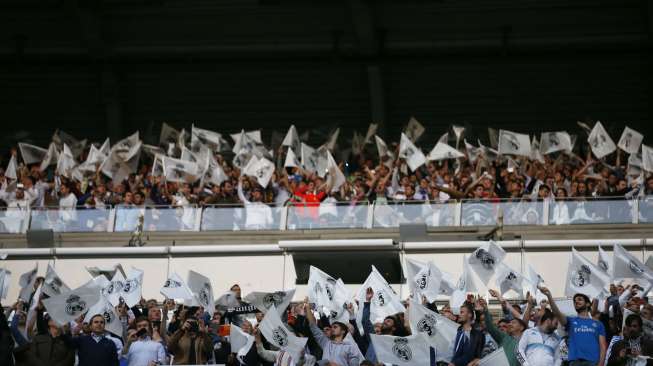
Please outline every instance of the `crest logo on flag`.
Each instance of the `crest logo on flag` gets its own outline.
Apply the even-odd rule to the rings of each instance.
[[[126,280],[122,286],[122,291],[126,293],[130,293],[135,291],[137,289],[139,284],[138,280],[134,279],[128,279],[130,280]]]
[[[165,288],[178,288],[182,286],[182,284],[178,281],[171,279],[167,279],[164,285]]]
[[[384,306],[386,303],[386,297],[385,293],[381,290],[378,290],[380,291],[377,291],[375,295],[376,295],[377,305],[380,306]]]
[[[466,287],[466,283],[464,278],[461,277],[458,281],[457,286],[457,287],[460,291],[464,291]]]
[[[398,358],[404,361],[410,361],[412,358],[412,352],[408,344],[408,340],[405,338],[399,337],[394,340],[394,343],[392,349],[394,355]]]
[[[599,267],[602,271],[607,272],[609,269],[609,267],[607,263],[603,260],[599,259],[598,264]]]
[[[114,313],[112,308],[106,307],[104,311],[102,315],[103,315],[106,324],[112,323],[112,322],[114,319]]]
[[[505,278],[506,281],[513,281],[517,280],[517,275],[512,271],[508,273],[508,274]]]
[[[484,249],[480,248],[474,253],[475,256],[486,270],[493,270],[496,260],[494,256]]]
[[[644,269],[643,269],[636,263],[632,260],[630,260],[629,263],[629,267],[632,272],[638,275],[638,276],[643,274],[644,273]]]
[[[549,141],[549,145],[552,146],[556,146],[560,145],[560,142],[558,136],[555,134],[553,133],[548,135]]]
[[[210,297],[211,287],[209,283],[204,283],[202,289],[199,291],[198,296],[198,300],[202,303],[204,307],[208,306],[210,301]]]
[[[72,294],[66,299],[66,306],[65,310],[68,315],[75,316],[81,314],[85,311],[87,307],[86,302],[81,299],[78,295]]]
[[[57,294],[60,294],[61,292],[61,288],[63,284],[61,280],[57,277],[54,277],[48,285],[53,292]]]
[[[288,341],[288,335],[287,331],[280,326],[279,326],[273,330],[272,333],[274,341],[275,341],[279,346],[284,347],[288,346],[289,342]]]
[[[429,269],[426,273],[421,274],[421,275],[415,282],[417,286],[420,290],[423,290],[427,288],[428,284],[428,278],[431,274]]]
[[[107,296],[121,291],[123,287],[123,283],[120,281],[111,281],[108,286],[103,289],[102,291],[103,295]]]
[[[335,280],[329,278],[328,277],[327,282],[325,285],[325,291],[327,296],[330,301],[333,301],[334,295],[333,285],[335,284]]]
[[[266,294],[263,299],[263,303],[266,308],[270,308],[273,304],[275,307],[282,303],[285,295],[283,292],[277,291],[279,292],[270,293]]]
[[[417,324],[418,331],[425,333],[429,336],[431,336],[434,334],[437,322],[437,320],[434,316],[430,314],[426,314]]]
[[[586,265],[581,265],[577,270],[572,272],[572,279],[571,279],[573,284],[578,287],[582,287],[590,284],[590,280],[591,272],[590,268]]]

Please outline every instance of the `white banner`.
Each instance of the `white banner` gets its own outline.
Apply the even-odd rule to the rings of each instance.
[[[588,142],[595,156],[600,159],[616,150],[616,146],[611,138],[602,125],[600,121],[597,121],[588,138]]]
[[[411,142],[415,142],[425,132],[425,128],[415,117],[411,117],[406,128],[404,132],[407,137]]]
[[[70,289],[63,281],[50,264],[48,264],[46,275],[44,280],[44,284],[42,290],[45,294],[51,297],[59,295],[63,292],[71,291]]]
[[[252,292],[247,295],[244,300],[254,306],[266,315],[271,308],[277,309],[279,317],[283,314],[289,305],[295,293],[295,288],[287,291],[267,292]]]
[[[279,312],[273,304],[259,325],[259,329],[266,340],[276,347],[285,351],[289,352],[294,360],[299,360],[301,353],[304,349],[308,338],[302,337],[298,337],[283,324],[279,316]]]
[[[212,315],[215,311],[215,307],[213,291],[211,282],[209,278],[203,275],[191,270],[188,275],[188,286],[194,294],[197,301],[204,309],[204,310]]]
[[[438,142],[434,148],[432,149],[427,158],[428,161],[437,161],[451,159],[455,159],[464,157],[464,154],[445,143]]]
[[[484,284],[487,285],[495,272],[498,265],[502,262],[506,255],[506,253],[495,241],[491,241],[482,244],[479,248],[474,251],[469,258],[468,263]]]
[[[372,344],[378,361],[382,363],[394,365],[419,366],[430,366],[430,348],[425,338],[421,334],[404,337],[398,337],[386,335],[380,335],[370,334]]]
[[[192,291],[179,275],[176,273],[171,273],[161,289],[160,288],[160,293],[166,297],[166,299],[183,299],[185,304],[191,303],[194,297]]]
[[[75,289],[47,299],[41,300],[51,318],[61,326],[78,318],[89,310],[100,300],[100,289],[95,281],[91,280],[85,284]]]
[[[638,152],[643,141],[643,135],[640,133],[626,126],[618,143],[618,147],[624,151],[630,154],[635,154]]]
[[[498,153],[501,155],[514,155],[530,157],[531,153],[531,144],[529,135],[525,134],[516,133],[511,131],[504,130],[500,130],[499,134],[498,145]]]
[[[401,138],[399,154],[399,157],[404,159],[411,170],[414,171],[426,162],[426,159],[422,151],[414,145],[407,135],[402,133]]]
[[[541,134],[540,143],[540,150],[542,154],[549,154],[560,151],[566,151],[570,152],[572,149],[571,139],[570,135],[566,132],[562,131],[556,132],[545,132]]]
[[[565,296],[573,296],[578,293],[584,294],[591,298],[597,298],[603,292],[603,288],[608,284],[609,278],[596,268],[593,264],[574,249],[572,248],[571,256],[567,274],[567,279],[565,291]]]
[[[436,351],[436,361],[451,362],[452,355],[450,346],[455,340],[459,324],[443,316],[428,309],[415,301],[411,301],[408,311],[408,316],[412,334],[419,334],[423,335],[430,345],[434,347]]]

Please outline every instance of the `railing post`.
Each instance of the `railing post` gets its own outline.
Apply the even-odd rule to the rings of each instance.
[[[26,232],[31,226],[31,207],[28,207],[25,211],[25,216],[21,226],[21,233],[26,233]]]
[[[639,199],[637,198],[633,198],[632,201],[632,207],[631,205],[632,211],[632,223],[634,224],[638,224],[639,222]]]
[[[115,227],[116,211],[115,207],[113,207],[109,209],[109,215],[107,227],[107,232],[113,232],[115,231]]]
[[[203,208],[201,207],[196,207],[194,208],[195,212],[195,219],[193,231],[199,232],[200,230],[201,232],[201,225],[203,213]]]
[[[463,201],[459,200],[454,203],[454,226],[462,226],[462,202]]]
[[[287,229],[288,209],[288,207],[289,206],[285,205],[281,208],[280,217],[279,230],[282,231],[286,231]]]
[[[548,226],[549,224],[549,218],[550,202],[552,202],[548,199],[544,199],[543,202],[543,211],[542,216],[543,214],[543,219],[542,223],[544,226]]]
[[[372,229],[373,227],[374,217],[374,213],[375,203],[371,203],[373,204],[368,204],[367,218],[366,227],[368,229]]]

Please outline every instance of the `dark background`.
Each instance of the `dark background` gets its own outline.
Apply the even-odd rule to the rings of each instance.
[[[626,124],[652,137],[652,74],[653,4],[646,0],[382,0],[374,1],[352,0],[1,0],[0,5],[0,121],[4,148],[20,139],[46,146],[56,127],[96,142],[109,135],[114,141],[138,129],[146,142],[156,142],[161,122],[166,121],[178,128],[196,125],[226,133],[263,127],[267,143],[272,129],[284,133],[292,122],[300,130],[313,129],[312,143],[319,144],[330,129],[341,126],[341,143],[351,138],[353,128],[364,134],[370,121],[381,123],[381,135],[394,141],[412,114],[428,128],[420,143],[431,146],[451,123],[462,124],[487,141],[487,126],[530,132],[565,129],[579,134],[575,120],[601,120],[616,142]]]

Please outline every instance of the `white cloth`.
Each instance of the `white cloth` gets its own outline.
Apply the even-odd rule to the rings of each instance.
[[[395,365],[418,366],[431,366],[429,345],[421,334],[404,337],[397,337],[385,335],[378,335],[372,334],[370,337],[378,361],[384,363]]]
[[[154,341],[147,337],[146,339],[133,342],[129,347],[127,354],[122,357],[127,360],[128,366],[148,366],[151,361],[158,362],[163,365],[166,361],[166,354],[163,345],[159,342]]]
[[[572,249],[568,270],[565,291],[566,296],[573,296],[578,293],[582,293],[591,298],[597,298],[603,292],[603,288],[609,283],[609,277],[606,275],[573,248]]]
[[[447,318],[426,308],[426,307],[412,300],[408,310],[408,316],[411,330],[413,334],[422,334],[436,351],[436,361],[450,362],[453,355],[451,352],[450,346],[455,340],[459,325]]]
[[[542,333],[538,327],[533,327],[524,331],[519,340],[517,351],[517,358],[522,366],[550,366],[560,364],[560,344],[561,338],[554,332],[550,334]]]

